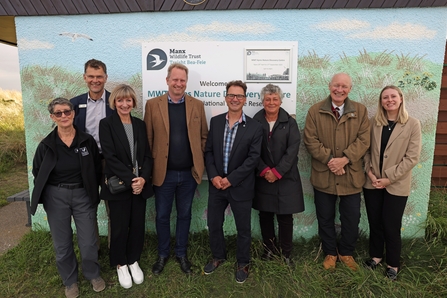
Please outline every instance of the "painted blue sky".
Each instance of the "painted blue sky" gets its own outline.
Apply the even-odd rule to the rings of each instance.
[[[329,55],[332,60],[337,60],[344,53],[348,56],[357,56],[364,48],[368,53],[385,51],[412,56],[418,55],[437,63],[443,63],[447,26],[447,8],[410,8],[406,9],[326,10],[265,10],[211,11],[171,12],[68,16],[36,17],[16,17],[18,43],[21,68],[31,63],[49,66],[58,65],[76,71],[83,71],[83,65],[90,57],[102,60],[107,64],[109,71],[117,80],[141,72],[141,43],[154,41],[237,41],[252,40],[267,41],[271,40],[298,41],[299,56],[315,51],[319,56]]]

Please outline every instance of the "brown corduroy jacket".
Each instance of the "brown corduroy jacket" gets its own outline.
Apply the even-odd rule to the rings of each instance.
[[[311,182],[315,189],[325,193],[339,195],[348,195],[361,192],[365,179],[363,169],[363,157],[370,145],[370,124],[366,107],[360,103],[352,101],[347,97],[344,103],[344,112],[338,122],[331,110],[331,97],[329,96],[324,100],[315,104],[309,110],[306,119],[303,139],[306,147],[312,158]],[[331,172],[327,164],[332,157],[341,157],[346,156],[351,162],[344,167],[345,174],[338,176]]]

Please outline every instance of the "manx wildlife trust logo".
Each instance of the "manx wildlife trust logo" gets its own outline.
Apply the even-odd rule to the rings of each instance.
[[[147,61],[147,70],[159,70],[164,68],[167,63],[167,56],[165,52],[163,50],[159,49],[152,49],[148,54],[146,59]]]

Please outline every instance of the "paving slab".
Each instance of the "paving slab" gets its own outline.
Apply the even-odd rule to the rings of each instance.
[[[31,227],[26,227],[27,221],[27,211],[25,202],[13,202],[1,208],[0,209],[0,256],[6,252],[10,249],[18,245],[25,234],[31,231]]]

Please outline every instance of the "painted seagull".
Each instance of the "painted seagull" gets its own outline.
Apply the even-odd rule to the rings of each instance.
[[[85,34],[77,33],[64,32],[59,34],[61,36],[66,36],[71,37],[73,42],[78,38],[85,38],[91,41],[93,41],[93,39],[89,36]]]
[[[155,60],[154,60],[149,63],[153,63],[155,64],[151,67],[155,67],[159,65],[165,61],[166,60],[161,60],[159,55],[153,54],[149,54],[153,57],[154,57]]]

